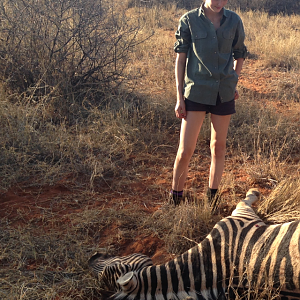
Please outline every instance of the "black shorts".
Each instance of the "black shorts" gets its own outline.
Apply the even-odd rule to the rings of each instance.
[[[185,99],[186,111],[204,111],[207,113],[209,113],[217,115],[230,115],[235,113],[236,112],[235,107],[235,100],[232,100],[228,102],[223,103],[221,102],[219,94],[218,93],[216,105],[208,105],[199,103]]]

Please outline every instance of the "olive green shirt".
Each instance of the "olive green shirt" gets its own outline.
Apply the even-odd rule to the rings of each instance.
[[[174,47],[175,53],[187,53],[186,72],[185,77],[184,96],[189,100],[203,104],[216,105],[217,95],[220,95],[221,102],[227,102],[234,99],[235,90],[238,79],[238,75],[233,68],[234,59],[245,58],[247,54],[247,50],[244,44],[245,35],[242,21],[237,14],[224,8],[223,11],[223,17],[219,28],[215,30],[214,26],[210,20],[205,16],[204,10],[200,7],[184,14],[180,19],[178,29],[175,34],[177,40]]]

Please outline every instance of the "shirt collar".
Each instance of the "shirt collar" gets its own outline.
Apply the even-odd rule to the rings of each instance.
[[[199,9],[199,16],[204,15],[205,16],[204,10],[203,7],[204,3],[202,3]]]
[[[223,9],[223,16],[225,16],[227,18],[229,15],[228,10],[224,8]]]

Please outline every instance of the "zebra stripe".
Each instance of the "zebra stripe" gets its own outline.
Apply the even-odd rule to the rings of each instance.
[[[195,251],[192,251],[191,249],[187,252],[188,256],[187,259],[189,276],[190,282],[190,290],[192,291],[195,291],[196,290],[195,285],[195,274],[197,277],[197,269],[193,268],[194,264],[196,266],[199,259],[199,257],[196,252],[196,255],[194,255]],[[193,294],[190,294],[191,297],[196,298],[196,294],[197,293],[193,292]]]
[[[300,276],[297,276],[297,274],[300,274],[300,248],[299,239],[297,239],[297,234],[300,230],[300,222],[298,222],[297,226],[291,239],[291,241],[289,245],[289,252],[291,256],[291,264],[294,271],[293,276],[293,280],[296,284],[296,288],[300,290],[300,284],[299,280]],[[278,277],[281,284],[283,283],[283,277],[278,271],[276,274],[277,278]]]

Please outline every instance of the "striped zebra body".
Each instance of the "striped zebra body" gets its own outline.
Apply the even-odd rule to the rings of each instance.
[[[231,216],[225,218],[216,224],[208,236],[199,244],[166,264],[141,268],[128,272],[117,280],[122,290],[114,294],[113,298],[119,300],[160,300],[185,299],[191,297],[195,299],[229,299],[236,291],[245,290],[247,298],[251,298],[249,291],[262,292],[266,290],[281,291],[282,299],[300,299],[299,283],[300,277],[300,246],[299,242],[300,230],[300,221],[275,225],[266,225],[254,212],[251,206],[258,198],[258,191],[250,190],[247,194],[246,199],[240,202]]]

